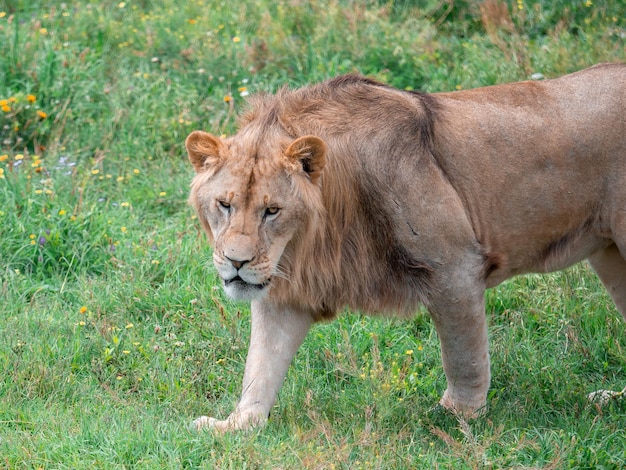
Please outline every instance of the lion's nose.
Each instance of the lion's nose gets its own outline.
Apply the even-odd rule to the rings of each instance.
[[[227,257],[226,257],[234,267],[238,270],[242,268],[245,264],[251,261],[252,260],[239,260]]]

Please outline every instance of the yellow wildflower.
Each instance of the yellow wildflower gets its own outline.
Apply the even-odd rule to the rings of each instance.
[[[47,113],[44,112],[38,109],[37,114],[41,119],[46,119],[48,117]]]
[[[87,311],[88,310],[86,306],[81,306],[83,307],[80,307],[79,311],[81,314],[85,314]]]
[[[0,106],[0,108],[3,112],[7,113],[11,111],[11,109],[8,105],[4,104],[5,105]]]
[[[8,154],[2,154],[4,155],[0,155],[0,162],[6,161],[8,158]]]
[[[27,100],[29,103],[33,103],[37,100],[36,99],[35,95],[31,94],[30,94],[28,95],[27,96]]]

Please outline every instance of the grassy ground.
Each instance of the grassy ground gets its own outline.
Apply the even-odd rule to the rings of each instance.
[[[305,1],[244,0],[240,2],[151,0],[118,2],[0,0],[0,435],[0,468],[506,468],[620,468],[626,465],[626,403],[617,400],[602,408],[587,404],[584,395],[597,389],[621,390],[626,383],[626,328],[596,279],[584,265],[550,276],[529,276],[511,281],[487,293],[494,375],[488,416],[466,425],[431,410],[445,386],[436,336],[427,314],[406,322],[364,318],[352,312],[314,329],[296,357],[267,428],[250,433],[221,436],[187,431],[190,420],[201,414],[226,415],[238,398],[249,329],[248,307],[224,299],[211,269],[209,249],[186,202],[191,172],[181,143],[193,128],[229,133],[248,93],[319,80],[342,72],[361,71],[399,87],[433,91],[465,88],[528,78],[535,72],[552,77],[603,61],[625,61],[625,6],[620,1],[514,1],[503,10],[496,1]]]

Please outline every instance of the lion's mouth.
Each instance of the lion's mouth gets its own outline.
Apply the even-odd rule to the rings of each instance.
[[[257,289],[261,290],[265,288],[269,285],[270,281],[269,280],[265,282],[257,284],[253,283],[249,283],[237,275],[237,276],[227,280],[224,280],[224,285],[227,286],[231,286],[231,285]]]

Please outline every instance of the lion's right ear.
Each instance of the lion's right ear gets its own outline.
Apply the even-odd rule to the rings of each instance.
[[[194,131],[186,139],[185,144],[189,159],[197,173],[203,172],[206,168],[217,164],[221,159],[220,152],[224,146],[223,142],[218,138],[208,133],[201,131]]]

